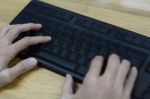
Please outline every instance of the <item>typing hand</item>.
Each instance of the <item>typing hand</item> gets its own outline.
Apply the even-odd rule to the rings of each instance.
[[[31,45],[38,44],[38,43],[42,43],[50,41],[50,37],[37,36],[35,37],[26,37],[14,43],[12,43],[18,35],[22,32],[28,31],[31,30],[38,30],[42,28],[41,24],[37,24],[29,23],[28,24],[24,24],[12,25],[7,26],[0,29],[0,87],[1,87],[9,83],[15,79],[16,77],[25,72],[31,69],[37,65],[37,60],[34,58],[29,58],[22,61],[16,65],[10,68],[8,68],[8,65],[11,60],[21,51]]]
[[[90,68],[81,86],[75,94],[73,92],[72,86],[73,82],[72,77],[69,75],[66,76],[66,80],[63,87],[61,99],[130,99],[131,94],[137,75],[137,69],[134,67],[130,68],[130,62],[126,60],[120,61],[119,57],[116,55],[111,55],[109,58],[106,69],[103,75],[99,75],[102,69],[103,62],[103,58],[100,56],[95,57],[92,61],[91,64]]]

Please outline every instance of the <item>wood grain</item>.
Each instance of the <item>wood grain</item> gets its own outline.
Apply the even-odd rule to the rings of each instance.
[[[138,1],[132,0],[91,0],[79,0],[41,0],[51,4],[79,13],[105,22],[131,30],[139,33],[143,35],[150,36],[150,20],[149,13],[146,13],[150,10],[149,6],[143,6],[149,4],[149,0],[136,0]],[[62,84],[65,78],[51,71],[45,70],[47,69],[37,67],[21,76],[16,80],[12,83],[5,87],[0,89],[0,98],[3,99],[58,99],[60,95],[61,89]],[[11,20],[22,10],[29,1],[30,0],[0,0],[0,27],[5,26],[3,25],[8,25]],[[15,64],[21,60],[17,58],[13,61],[12,65],[13,64]]]

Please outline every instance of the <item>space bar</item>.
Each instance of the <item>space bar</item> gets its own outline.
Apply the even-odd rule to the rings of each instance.
[[[48,62],[56,64],[58,66],[62,66],[64,68],[72,70],[76,70],[75,69],[77,65],[77,64],[70,61],[66,60],[65,59],[60,57],[56,55],[43,52],[37,52],[39,53],[35,53],[37,54],[33,56],[38,57],[39,57],[39,58]]]

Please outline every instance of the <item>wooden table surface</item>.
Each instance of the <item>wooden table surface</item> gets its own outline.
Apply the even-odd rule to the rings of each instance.
[[[62,7],[66,9],[71,10],[84,15],[112,24],[131,30],[136,32],[150,37],[150,5],[149,7],[150,1],[148,0],[41,0],[61,7]],[[43,68],[36,68],[21,76],[16,80],[7,86],[3,88],[0,89],[0,99],[59,99],[62,84],[63,84],[64,77],[61,76],[51,71],[49,71]],[[9,23],[25,6],[29,1],[30,0],[0,0],[0,27],[9,24]],[[13,65],[14,64],[21,60],[17,58],[13,61]]]

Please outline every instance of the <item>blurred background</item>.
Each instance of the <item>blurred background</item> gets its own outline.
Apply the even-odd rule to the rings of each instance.
[[[150,14],[150,0],[67,0],[65,1],[75,2],[80,3],[78,2],[83,3],[83,2],[89,5],[94,5],[95,7],[95,5],[99,7],[102,7],[108,9],[120,11],[122,12],[122,11],[130,13],[137,14],[145,16],[148,16],[149,18]]]

